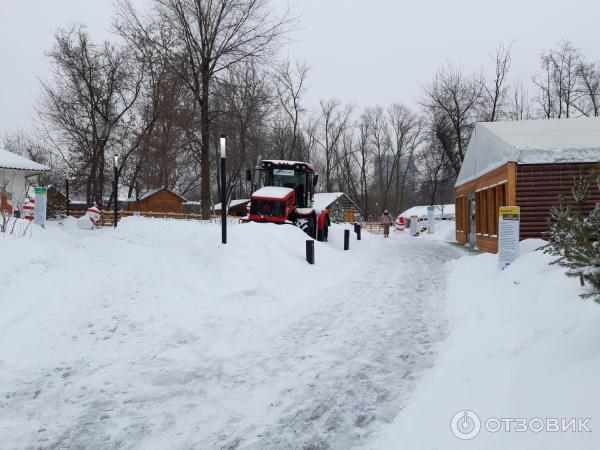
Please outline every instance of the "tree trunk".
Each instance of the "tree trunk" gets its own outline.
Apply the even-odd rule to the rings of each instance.
[[[209,88],[210,76],[208,64],[203,64],[202,71],[201,115],[200,119],[201,125],[201,201],[202,215],[203,219],[210,219],[211,215],[210,184],[210,160],[209,156],[210,148],[210,128],[209,105]]]

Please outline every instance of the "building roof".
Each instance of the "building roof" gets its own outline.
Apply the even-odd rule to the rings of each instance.
[[[166,191],[176,196],[182,200],[184,202],[188,201],[183,197],[175,193],[169,189],[164,187],[160,188],[154,189],[147,191],[141,195],[140,195],[138,199],[134,198],[129,198],[122,201],[127,202],[133,202],[145,200],[154,195],[162,191]],[[121,199],[118,200],[121,201]]]
[[[30,160],[26,158],[5,150],[0,149],[0,168],[4,169],[8,169],[23,170],[31,173],[32,174],[48,171],[50,170],[48,167]]]
[[[228,206],[228,208],[230,208],[250,202],[250,199],[234,199],[236,200],[231,200]],[[221,210],[221,203],[216,203],[218,204],[213,205],[213,210]]]
[[[320,211],[327,208],[332,204],[338,199],[345,194],[342,192],[331,192],[329,193],[315,193],[314,196],[313,208],[317,211]]]
[[[466,183],[508,162],[515,162],[523,164],[594,162],[600,161],[600,118],[579,118],[575,119],[559,119],[489,122],[476,124],[455,186]]]

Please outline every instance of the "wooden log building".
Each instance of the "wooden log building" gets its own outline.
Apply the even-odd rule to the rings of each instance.
[[[182,206],[186,199],[166,188],[160,188],[148,192],[136,199],[129,199],[127,203],[127,210],[137,212],[150,212],[173,213],[183,213],[183,208]]]
[[[547,229],[550,210],[558,202],[561,195],[569,200],[575,178],[590,173],[600,163],[600,118],[579,118],[544,120],[511,121],[476,124],[455,187],[456,219],[456,238],[459,243],[472,245],[484,251],[496,253],[498,248],[498,211],[500,206],[519,206],[521,210],[520,239],[541,238]],[[588,209],[600,200],[600,191],[593,185]]]

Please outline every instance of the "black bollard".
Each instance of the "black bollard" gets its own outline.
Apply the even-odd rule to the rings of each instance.
[[[344,230],[344,250],[349,250],[350,232],[350,230],[346,230],[348,229]]]
[[[360,224],[356,224],[356,228],[357,240],[361,240],[361,226]]]
[[[314,240],[306,240],[306,261],[310,264],[314,264]]]

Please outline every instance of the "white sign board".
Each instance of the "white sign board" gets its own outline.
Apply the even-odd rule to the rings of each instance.
[[[280,176],[293,177],[295,174],[294,170],[286,169],[274,169],[273,171],[273,175],[278,176]]]
[[[419,225],[418,216],[414,215],[412,215],[410,219],[410,232],[411,236],[417,236],[419,232]]]
[[[434,232],[435,218],[434,214],[435,208],[434,206],[428,206],[427,209],[427,216],[428,234],[430,234]]]
[[[34,223],[38,225],[45,226],[46,221],[47,205],[47,188],[43,187],[35,187],[35,198],[34,219]]]
[[[498,265],[500,270],[504,270],[510,264],[517,259],[519,252],[520,218],[520,207],[516,206],[499,207],[499,226],[498,249]]]

